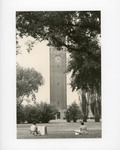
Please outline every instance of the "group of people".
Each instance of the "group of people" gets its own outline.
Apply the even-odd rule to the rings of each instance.
[[[88,134],[87,128],[84,124],[84,122],[81,122],[81,125],[79,129],[77,130],[75,130],[75,135],[86,134]],[[38,127],[36,126],[36,122],[33,122],[32,126],[30,128],[30,134],[35,135],[41,135],[40,132],[39,130],[38,132]]]

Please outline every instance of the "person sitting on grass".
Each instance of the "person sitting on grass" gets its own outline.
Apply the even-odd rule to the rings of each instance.
[[[33,122],[33,124],[30,128],[30,134],[35,135],[41,134],[38,132],[38,129],[36,125],[36,122]]]
[[[81,125],[79,130],[75,130],[75,135],[84,134],[88,134],[87,128],[84,124],[84,122],[81,122]]]

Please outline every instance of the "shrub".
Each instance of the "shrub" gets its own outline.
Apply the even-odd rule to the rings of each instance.
[[[75,122],[78,120],[76,119],[80,119],[82,115],[82,114],[79,107],[76,103],[77,102],[73,102],[69,107],[66,112],[66,119],[69,123],[72,119],[73,122]]]
[[[49,104],[41,102],[40,104],[30,105],[26,105],[24,110],[25,116],[25,120],[29,123],[35,122],[34,121],[38,123],[40,122],[44,123],[48,123],[50,120],[55,119],[55,116],[57,112],[57,109]]]
[[[41,103],[37,105],[39,107],[41,114],[40,119],[42,123],[48,123],[50,120],[55,119],[55,116],[58,111],[55,107],[49,104],[41,102]]]
[[[40,122],[40,121],[39,117],[40,119],[39,115],[41,114],[38,114],[36,106],[30,105],[26,105],[24,110],[25,116],[25,120],[29,123],[33,123],[34,121],[38,123]]]
[[[70,110],[68,108],[66,112],[66,117],[65,117],[68,123],[69,122],[72,120],[70,113]]]
[[[24,108],[24,107],[21,103],[17,102],[17,123],[23,123],[25,121]]]

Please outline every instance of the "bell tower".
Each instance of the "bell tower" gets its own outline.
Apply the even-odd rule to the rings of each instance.
[[[50,48],[50,104],[56,107],[59,111],[59,113],[57,115],[57,119],[63,119],[65,116],[65,110],[67,109],[66,86],[66,75],[65,70],[66,72],[66,52],[65,48],[61,48],[60,50],[57,50],[57,48],[52,46]]]

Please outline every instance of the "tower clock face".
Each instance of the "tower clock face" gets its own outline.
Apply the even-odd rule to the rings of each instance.
[[[61,60],[61,56],[56,56],[55,58],[56,62],[60,62]]]

